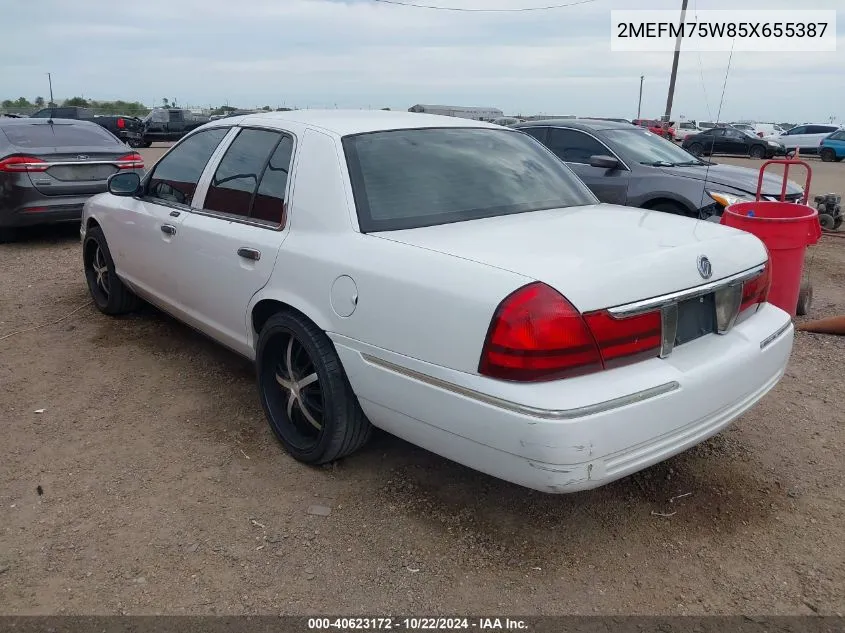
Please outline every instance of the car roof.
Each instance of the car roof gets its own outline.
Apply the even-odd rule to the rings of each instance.
[[[632,124],[621,122],[593,119],[553,119],[531,120],[533,121],[517,124],[513,126],[515,129],[540,126],[565,127],[587,131],[638,128]]]
[[[339,136],[398,129],[442,127],[474,127],[501,130],[502,127],[491,123],[455,117],[398,111],[366,110],[335,110],[299,110],[250,114],[239,117],[230,117],[224,120],[226,125],[237,124],[258,124],[274,127],[284,128],[286,124],[295,124],[299,126],[318,128]]]

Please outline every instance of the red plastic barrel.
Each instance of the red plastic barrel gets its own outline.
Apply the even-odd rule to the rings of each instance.
[[[721,223],[754,234],[765,244],[769,252],[771,271],[771,285],[767,301],[795,316],[801,284],[806,248],[818,242],[822,234],[816,209],[803,204],[767,201],[737,203],[726,208],[723,213]]]

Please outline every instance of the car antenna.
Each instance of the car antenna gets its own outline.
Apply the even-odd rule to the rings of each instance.
[[[50,116],[48,122],[51,126],[53,123],[53,117],[55,104],[53,98],[52,84],[51,77],[51,73],[47,72],[49,86],[50,104]]]
[[[721,113],[724,100],[726,87],[731,67],[732,58],[734,53],[735,38],[732,40],[730,53],[727,64],[726,71],[716,119],[717,126],[721,117]],[[701,200],[699,206],[704,203],[704,196],[707,195],[707,187],[710,168],[712,164],[712,156],[713,146],[711,143],[711,153],[706,168]],[[701,218],[701,213],[699,211],[699,220],[707,218]]]

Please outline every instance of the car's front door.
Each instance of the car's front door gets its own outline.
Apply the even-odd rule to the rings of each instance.
[[[781,136],[781,141],[787,150],[793,150],[798,147],[802,147],[802,143],[806,143],[807,127],[802,125],[790,129]]]
[[[215,339],[244,354],[250,354],[247,309],[251,298],[269,281],[280,246],[287,236],[285,207],[294,148],[294,136],[277,130],[245,127],[239,130],[215,159],[214,173],[199,195],[203,198],[198,205],[185,219],[181,228],[180,268],[185,277],[184,301],[192,323]]]
[[[211,128],[191,136],[172,148],[153,168],[149,176],[144,179],[142,196],[128,200],[125,208],[116,214],[116,220],[121,223],[121,229],[107,236],[121,274],[131,283],[138,287],[162,308],[178,313],[184,286],[182,272],[177,265],[179,250],[185,246],[181,243],[181,225],[189,212],[198,183],[207,164],[230,128]]]
[[[620,163],[618,168],[610,169],[602,167],[595,167],[590,164],[591,156],[607,156],[618,158],[608,147],[594,137],[582,131],[569,128],[550,127],[548,131],[547,147],[566,163],[603,203],[626,205],[630,172]]]
[[[837,158],[842,159],[845,155],[845,129],[828,136],[825,142],[825,146],[833,149]]]
[[[727,147],[726,134],[726,128],[714,128],[706,135],[709,137],[705,143],[708,153],[724,153]]]

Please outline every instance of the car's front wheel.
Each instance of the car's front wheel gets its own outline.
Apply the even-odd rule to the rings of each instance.
[[[836,160],[836,155],[834,150],[830,148],[823,148],[820,153],[821,160],[825,162],[832,162]]]
[[[750,148],[749,154],[751,158],[758,159],[763,159],[766,155],[766,151],[764,147],[759,145],[755,145]]]
[[[691,154],[697,157],[703,155],[704,146],[700,143],[693,143],[689,146],[688,150]]]
[[[312,322],[300,314],[290,311],[274,314],[261,329],[257,347],[256,366],[260,398],[268,421],[275,435],[289,453],[298,460],[310,464],[321,464],[339,459],[356,451],[366,443],[372,433],[372,426],[365,416],[350,385],[339,358],[329,338]]]
[[[114,263],[104,235],[99,227],[92,227],[87,231],[83,245],[83,262],[85,275],[91,296],[97,308],[102,312],[109,315],[118,315],[127,313],[137,309],[140,303],[139,298],[125,286],[115,272]]]

